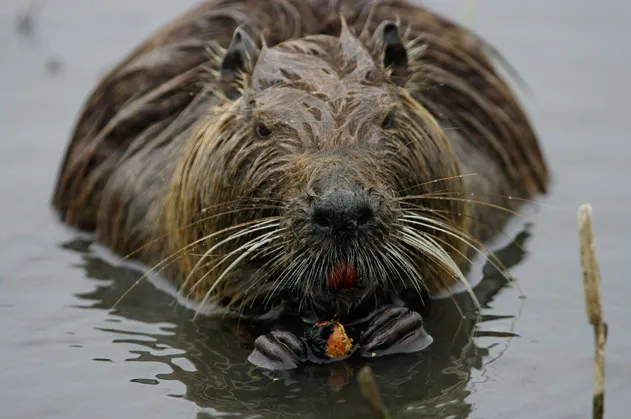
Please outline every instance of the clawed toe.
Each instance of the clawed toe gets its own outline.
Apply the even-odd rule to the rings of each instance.
[[[371,322],[369,328],[362,333],[360,339],[360,354],[365,357],[373,357],[399,353],[410,353],[419,351],[425,348],[431,344],[433,340],[423,327],[423,320],[419,313],[404,307],[393,307],[386,309],[375,317]]]
[[[255,342],[255,348],[249,356],[248,361],[259,367],[272,370],[286,370],[296,368],[298,364],[306,360],[307,350],[304,341],[290,332],[284,331],[274,331],[258,337]]]

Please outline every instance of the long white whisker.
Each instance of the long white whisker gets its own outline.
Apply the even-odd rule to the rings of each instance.
[[[387,244],[385,247],[386,251],[392,256],[393,260],[386,258],[387,262],[394,273],[395,271],[404,287],[407,285],[404,279],[396,268],[397,266],[410,275],[410,279],[420,296],[421,294],[421,290],[418,283],[419,280],[423,286],[423,279],[420,274],[400,251],[395,244]]]
[[[467,235],[453,228],[447,224],[431,218],[412,213],[412,215],[403,215],[400,220],[410,224],[418,225],[441,232],[458,239],[464,243],[473,250],[480,255],[487,258],[491,265],[497,269],[507,281],[511,282],[511,278],[505,275],[504,272],[506,269],[501,262],[488,248],[481,243],[478,244],[488,253],[485,253],[477,247],[475,242]]]
[[[422,276],[412,264],[393,246],[387,246],[386,248],[393,257],[395,261],[400,267],[406,271],[411,275],[410,279],[413,285],[419,296],[422,296],[422,291],[421,287],[425,287],[424,280]]]
[[[434,258],[438,262],[449,272],[453,275],[458,278],[460,282],[464,285],[475,304],[476,309],[480,309],[479,303],[470,285],[461,270],[441,245],[434,240],[430,234],[418,231],[409,227],[401,226],[401,229],[404,234],[404,240],[412,245],[416,244],[427,255]]]
[[[262,271],[267,273],[263,275],[254,275],[249,283],[247,288],[242,292],[241,296],[244,297],[248,295],[254,288],[263,284],[274,270],[273,267],[278,261],[284,257],[283,253],[279,252],[284,247],[282,243],[271,246],[262,253],[267,256],[273,255],[263,266],[259,268],[258,272]],[[254,302],[260,293],[258,289],[253,297],[249,299],[251,307]],[[243,297],[240,306],[240,310],[244,310],[245,308],[244,304],[249,300]],[[256,254],[253,258],[257,258]]]
[[[215,232],[201,238],[193,242],[174,252],[160,261],[146,272],[129,287],[116,301],[111,308],[114,308],[141,282],[150,275],[155,272],[160,272],[157,269],[170,263],[174,258],[190,248],[210,238],[234,229],[241,228],[245,225],[247,225],[260,222],[260,220],[256,220],[251,222],[229,227]],[[277,221],[281,219],[280,217],[272,217],[269,221]],[[194,223],[190,225],[196,224]]]
[[[189,290],[189,296],[195,289],[199,284],[203,283],[203,280],[209,276],[214,270],[227,261],[235,255],[244,250],[255,244],[260,240],[265,238],[272,234],[276,233],[284,229],[279,229],[281,230],[276,230],[265,235],[254,238],[238,247],[227,254],[220,260],[210,267],[196,282],[196,283],[191,286]],[[276,236],[275,239],[281,236]]]
[[[369,246],[368,251],[372,258],[366,258],[366,254],[365,249],[359,249],[360,256],[360,260],[369,260],[376,264],[376,271],[378,271],[378,276],[386,279],[394,290],[396,288],[394,284],[393,279],[388,275],[389,267],[391,272],[396,273],[402,283],[404,282],[403,279],[397,269],[395,269],[390,259],[384,255],[380,253],[380,257],[378,257],[373,248]]]
[[[281,236],[278,235],[274,237],[273,235],[277,233],[275,230],[262,236],[261,239],[249,248],[241,255],[232,262],[222,273],[215,281],[200,303],[198,310],[194,317],[195,319],[199,313],[199,311],[208,300],[214,290],[221,281],[226,277],[228,273],[244,259],[248,256],[254,251],[264,245],[275,240]]]
[[[279,227],[280,223],[275,219],[273,219],[256,224],[234,234],[233,234],[217,243],[208,249],[199,259],[193,267],[182,284],[179,293],[181,294],[192,277],[203,261],[214,251],[221,246],[231,241],[254,232],[266,229]]]

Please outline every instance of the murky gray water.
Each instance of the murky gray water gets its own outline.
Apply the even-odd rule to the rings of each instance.
[[[225,330],[232,326],[208,320],[192,323],[190,312],[173,304],[172,298],[145,282],[114,312],[108,308],[139,274],[121,266],[79,234],[59,224],[49,206],[54,178],[78,109],[101,73],[156,27],[194,2],[190,1],[46,0],[30,31],[16,30],[16,17],[28,2],[19,0],[1,0],[0,5],[0,327],[0,418],[66,418],[211,417],[278,418],[367,417],[353,374],[354,365],[307,367],[291,374],[263,373],[244,362],[250,348]],[[591,416],[592,334],[584,313],[575,211],[586,200],[594,204],[598,252],[601,265],[606,319],[611,329],[607,349],[606,417],[627,418],[631,391],[631,349],[628,266],[630,249],[631,151],[629,129],[631,86],[631,3],[626,1],[550,0],[478,0],[472,25],[506,55],[534,91],[525,100],[554,173],[553,191],[531,217],[536,225],[519,236],[529,254],[513,270],[525,299],[515,287],[504,288],[485,311],[470,343],[472,323],[460,321],[438,304],[439,325],[429,326],[437,341],[423,354],[382,359],[372,363],[387,403],[396,418],[583,418]],[[460,0],[426,1],[455,18],[463,16]]]

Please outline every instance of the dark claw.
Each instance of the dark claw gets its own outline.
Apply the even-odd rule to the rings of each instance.
[[[298,364],[306,360],[307,352],[306,346],[303,340],[291,333],[286,331],[273,331],[267,334],[259,336],[255,341],[255,348],[249,356],[248,361],[259,367],[272,370],[284,370],[296,368]]]
[[[431,336],[424,330],[422,317],[416,312],[404,307],[391,307],[376,315],[371,322],[367,330],[363,331],[360,337],[360,354],[365,357],[373,357],[399,353],[407,353],[416,352],[424,349],[431,344],[433,340]]]

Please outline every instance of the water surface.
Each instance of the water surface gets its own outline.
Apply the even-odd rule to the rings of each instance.
[[[117,264],[116,258],[91,243],[89,237],[60,225],[49,206],[54,179],[79,107],[100,75],[152,30],[194,2],[190,0],[169,1],[75,0],[43,1],[32,25],[16,25],[16,17],[25,9],[27,1],[3,0],[0,4],[0,272],[0,418],[168,417],[319,418],[359,418],[367,415],[354,379],[355,362],[332,367],[310,366],[291,373],[266,373],[244,362],[250,349],[246,336],[231,333],[236,326],[207,319],[193,323],[190,312],[174,303],[172,297],[144,282],[114,311],[109,307],[138,276],[138,270]],[[517,239],[527,253],[512,245],[505,254],[517,264],[510,269],[520,286],[505,286],[483,311],[482,322],[463,321],[443,302],[434,306],[435,322],[427,325],[437,341],[424,353],[372,361],[386,403],[397,418],[585,418],[591,414],[592,334],[584,313],[575,211],[579,203],[593,202],[606,317],[610,330],[607,354],[607,418],[627,418],[631,385],[631,350],[628,263],[631,248],[629,208],[631,204],[629,114],[631,59],[631,4],[625,1],[549,0],[478,0],[474,15],[464,13],[459,0],[425,2],[454,18],[466,17],[467,22],[498,47],[526,79],[533,93],[522,95],[539,133],[554,176],[552,192],[528,215],[535,224],[528,228],[517,223],[506,235]],[[481,276],[482,263],[473,274]]]

